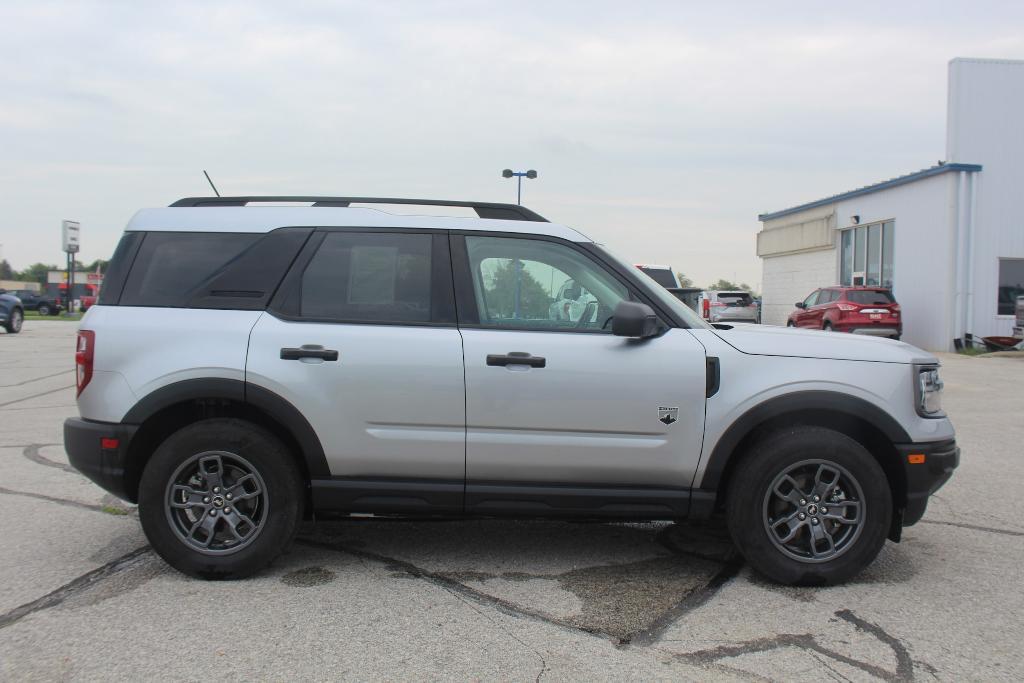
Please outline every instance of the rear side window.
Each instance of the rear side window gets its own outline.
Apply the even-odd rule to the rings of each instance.
[[[133,264],[120,301],[121,305],[164,307],[184,307],[201,285],[244,252],[261,238],[260,234],[243,233],[153,232],[146,235]]]
[[[886,305],[894,303],[894,299],[888,291],[860,290],[852,290],[847,292],[847,300],[853,303],[865,305]]]
[[[327,234],[302,274],[300,289],[299,315],[303,318],[327,320],[402,323],[422,323],[431,321],[432,237],[424,234],[331,232]]]

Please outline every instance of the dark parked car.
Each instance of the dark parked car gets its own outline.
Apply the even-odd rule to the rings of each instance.
[[[18,297],[0,290],[0,325],[9,333],[16,333],[20,332],[24,318],[23,307],[22,303]]]
[[[42,293],[29,290],[19,290],[9,293],[18,297],[22,302],[24,310],[32,311],[36,311],[41,315],[56,315],[64,308],[60,297],[55,297]]]
[[[902,333],[902,321],[900,308],[889,289],[876,287],[832,287],[816,290],[803,301],[795,303],[797,310],[790,314],[787,326],[820,329],[831,331],[889,337],[898,340]]]

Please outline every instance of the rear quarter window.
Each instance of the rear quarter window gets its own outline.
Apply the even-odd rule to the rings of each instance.
[[[195,291],[205,282],[262,238],[260,234],[242,233],[152,232],[146,234],[133,263],[120,300],[121,305],[163,307],[185,307]]]

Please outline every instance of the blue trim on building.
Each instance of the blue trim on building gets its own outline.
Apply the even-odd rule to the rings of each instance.
[[[930,177],[949,172],[964,172],[973,173],[982,171],[982,165],[959,163],[941,164],[912,173],[836,195],[778,211],[759,215],[758,220],[762,222],[771,220],[809,209],[827,205],[840,201],[906,184]]]

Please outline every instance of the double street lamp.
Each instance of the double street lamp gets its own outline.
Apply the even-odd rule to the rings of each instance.
[[[517,193],[517,205],[521,205],[521,186],[522,178],[525,177],[529,179],[535,179],[537,176],[537,170],[531,170],[520,172],[515,172],[510,169],[504,169],[501,174],[505,178],[509,178],[516,177],[518,182]]]

